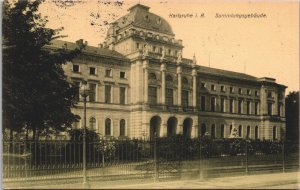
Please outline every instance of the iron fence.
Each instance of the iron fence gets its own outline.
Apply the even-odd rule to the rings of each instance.
[[[86,154],[87,156],[87,174],[90,179],[94,177],[103,179],[146,178],[152,178],[156,180],[168,178],[200,177],[224,175],[235,175],[241,173],[247,174],[249,173],[293,170],[299,168],[298,144],[285,142],[257,141],[238,139],[223,139],[215,140],[203,138],[198,139],[176,138],[156,138],[152,141],[146,140],[130,140],[126,139],[120,140],[102,140],[95,142],[87,142]],[[82,156],[83,146],[82,142],[62,140],[58,141],[51,140],[51,141],[44,140],[42,141],[3,141],[3,176],[4,182],[49,179],[80,178],[82,175]]]

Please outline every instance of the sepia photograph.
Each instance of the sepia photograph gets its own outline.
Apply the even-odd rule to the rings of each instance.
[[[2,0],[2,87],[1,184],[3,189],[300,189],[299,152],[299,2],[295,0],[225,0],[60,0]]]

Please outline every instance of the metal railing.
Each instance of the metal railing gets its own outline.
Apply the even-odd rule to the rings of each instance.
[[[197,139],[175,138],[156,138],[152,141],[144,140],[102,140],[95,142],[87,142],[87,174],[88,178],[98,177],[103,179],[146,178],[152,178],[155,180],[166,178],[179,178],[185,176],[198,176],[202,178],[209,176],[216,176],[226,174],[234,175],[244,173],[244,174],[262,172],[278,171],[283,172],[299,168],[299,159],[298,152],[299,148],[297,144],[266,141],[252,141],[240,139],[226,139],[214,140],[202,138],[203,139]],[[4,182],[49,179],[78,178],[82,176],[82,142],[62,140],[57,142],[53,140],[49,141],[44,140],[42,141],[3,141],[3,176]]]

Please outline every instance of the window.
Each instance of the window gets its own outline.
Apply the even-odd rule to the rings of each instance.
[[[211,86],[211,90],[214,91],[215,91],[215,85],[213,83]]]
[[[282,104],[280,102],[278,105],[278,116],[282,116],[281,115]]]
[[[257,102],[255,102],[255,115],[259,115],[258,114],[259,109],[258,111],[259,108],[259,103]]]
[[[120,127],[119,125],[120,129],[120,136],[125,136],[125,121],[126,120],[122,119],[120,121]]]
[[[247,101],[247,105],[246,110],[247,108],[247,114],[249,115],[250,114],[250,110],[251,102],[249,101]]]
[[[216,127],[215,129],[215,125],[214,123],[211,127],[211,138],[215,138],[215,133]]]
[[[184,84],[188,84],[188,79],[185,77],[182,78],[182,83]]]
[[[96,126],[96,119],[93,117],[91,117],[89,121],[89,126],[90,130],[94,130]]]
[[[249,89],[247,89],[247,95],[251,95],[251,90]]]
[[[246,138],[250,138],[250,128],[251,130],[250,126],[247,126]]]
[[[120,73],[120,77],[121,79],[125,79],[126,77],[126,72],[122,71]]]
[[[148,78],[151,80],[156,80],[157,79],[155,73],[150,73]]]
[[[171,49],[169,49],[168,52],[169,55],[171,55]]]
[[[216,98],[215,97],[211,97],[211,111],[214,112],[216,111],[215,106],[216,108]]]
[[[206,86],[206,84],[205,83],[201,83],[201,88],[205,88]]]
[[[230,93],[234,93],[234,88],[232,87],[230,87]]]
[[[107,118],[105,121],[105,135],[107,136],[111,136],[111,119]]]
[[[126,94],[125,96],[126,90],[126,88],[124,87],[120,87],[119,89],[120,91],[119,96],[120,104],[124,105],[125,104],[125,100]]]
[[[268,115],[272,116],[270,115],[272,115],[272,110],[273,104],[269,102],[268,105]]]
[[[240,88],[239,87],[238,92],[241,96],[242,92],[242,89]]]
[[[105,74],[106,77],[112,77],[112,70],[110,69],[106,69]]]
[[[182,90],[182,106],[184,107],[188,107],[189,103],[188,98],[189,100],[189,91],[186,90]]]
[[[95,102],[96,100],[96,84],[94,84],[90,83],[89,86],[90,89],[89,94],[89,101],[91,102]]]
[[[207,125],[203,124],[201,126],[201,136],[204,136],[206,132],[206,126]]]
[[[109,85],[105,85],[105,103],[111,103],[111,86]]]
[[[232,125],[230,125],[229,132],[230,136],[231,135],[232,129]]]
[[[80,82],[74,81],[73,83],[75,88],[77,89],[76,92],[77,92],[76,96],[76,100],[79,101],[80,99],[80,95],[79,91],[80,87]]]
[[[221,138],[225,138],[225,127],[223,123],[221,126]]]
[[[94,67],[89,67],[89,74],[92,75],[96,75],[96,68]]]
[[[241,114],[242,112],[242,105],[243,101],[242,100],[238,100],[238,114]]]
[[[201,111],[205,111],[205,96],[201,96],[201,106],[200,104],[201,108],[200,106],[201,110]]]
[[[167,75],[166,77],[166,81],[171,82],[173,82],[173,79],[171,75]]]
[[[232,99],[230,99],[230,113],[233,113],[234,109],[234,100]]]
[[[238,129],[238,133],[239,137],[242,137],[242,126],[240,125]]]
[[[255,139],[256,141],[259,137],[259,134],[258,127],[257,125],[255,128]]]
[[[274,126],[273,129],[273,140],[276,140],[277,139],[277,135],[276,126]]]
[[[223,84],[221,87],[221,92],[225,92],[225,86]]]
[[[153,46],[152,49],[153,52],[156,52],[157,50],[156,46]]]
[[[73,64],[73,69],[72,67],[73,72],[78,73],[80,72],[80,66],[78,65]]]
[[[272,92],[268,92],[267,96],[268,98],[272,98]]]
[[[221,98],[221,112],[225,112],[225,99],[223,98]]]
[[[157,88],[155,87],[149,86],[148,89],[148,96],[149,104],[153,104],[151,105],[156,104],[157,104]]]
[[[172,106],[173,104],[173,89],[167,88],[166,89],[166,103],[168,106]]]
[[[136,49],[140,49],[140,44],[138,43],[136,43]]]
[[[258,91],[256,89],[255,91],[255,96],[258,97],[259,95]]]

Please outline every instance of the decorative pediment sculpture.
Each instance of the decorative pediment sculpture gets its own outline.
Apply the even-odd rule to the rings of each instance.
[[[143,57],[145,57],[149,56],[149,44],[145,44],[143,48]]]
[[[166,50],[164,46],[162,48],[162,54],[160,60],[163,61],[165,60]]]

